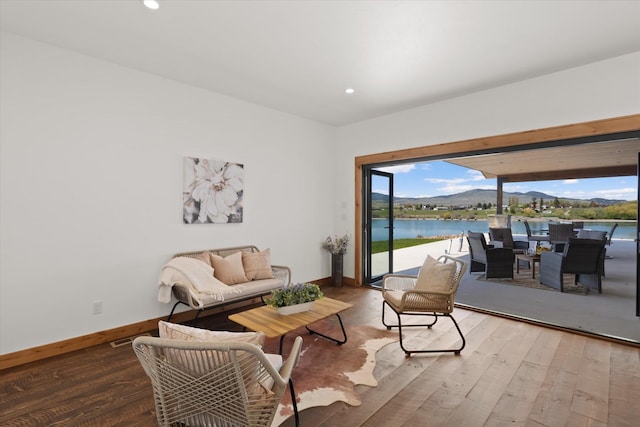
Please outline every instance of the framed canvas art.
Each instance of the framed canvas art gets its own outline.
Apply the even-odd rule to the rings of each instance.
[[[241,223],[243,219],[243,189],[244,165],[220,160],[189,157],[184,157],[184,166],[183,211],[183,219],[185,224],[225,223]]]

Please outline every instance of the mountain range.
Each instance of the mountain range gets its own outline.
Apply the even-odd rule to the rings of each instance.
[[[479,203],[489,203],[495,205],[497,198],[497,190],[475,189],[459,193],[441,196],[413,198],[407,197],[396,197],[394,202],[404,204],[416,204],[444,206],[475,206]],[[503,200],[506,205],[510,198],[517,198],[520,204],[526,203],[530,203],[534,197],[539,202],[542,198],[546,204],[553,202],[557,196],[547,194],[540,192],[530,191],[525,193],[519,192],[503,192]],[[599,198],[587,199],[574,199],[559,197],[557,198],[571,203],[588,203],[592,201],[601,206],[606,205],[612,205],[625,202],[627,200],[616,200]],[[373,193],[373,201],[387,202],[389,196],[379,193]]]

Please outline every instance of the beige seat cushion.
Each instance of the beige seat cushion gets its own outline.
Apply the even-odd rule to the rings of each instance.
[[[230,285],[248,282],[248,280],[245,274],[242,259],[242,251],[238,251],[224,258],[217,255],[211,254],[211,264],[214,270],[214,277],[226,284]]]
[[[272,279],[275,277],[271,268],[270,249],[259,252],[253,252],[242,251],[242,261],[245,274],[248,280]]]
[[[420,270],[416,283],[415,289],[426,291],[450,292],[453,279],[456,269],[455,263],[440,263],[434,258],[428,255],[423,265]]]

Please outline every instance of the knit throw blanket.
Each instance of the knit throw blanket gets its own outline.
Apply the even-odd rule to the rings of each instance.
[[[243,289],[243,285],[237,285],[229,286],[215,278],[213,274],[214,270],[212,267],[196,259],[188,257],[175,257],[168,262],[161,270],[159,280],[158,301],[165,303],[169,303],[171,299],[171,289],[174,284],[178,282],[191,287],[192,292],[196,294],[209,296],[219,301],[224,301],[226,296],[241,293]]]

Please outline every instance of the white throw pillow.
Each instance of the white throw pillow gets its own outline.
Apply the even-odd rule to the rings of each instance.
[[[434,258],[428,255],[422,267],[421,268],[416,281],[415,289],[429,291],[447,292],[451,290],[452,281],[456,270],[456,263],[440,263]]]
[[[227,341],[235,341],[252,343],[262,347],[266,337],[263,332],[242,332],[214,331],[177,324],[163,321],[159,321],[159,337],[162,338],[189,341],[204,342]]]

